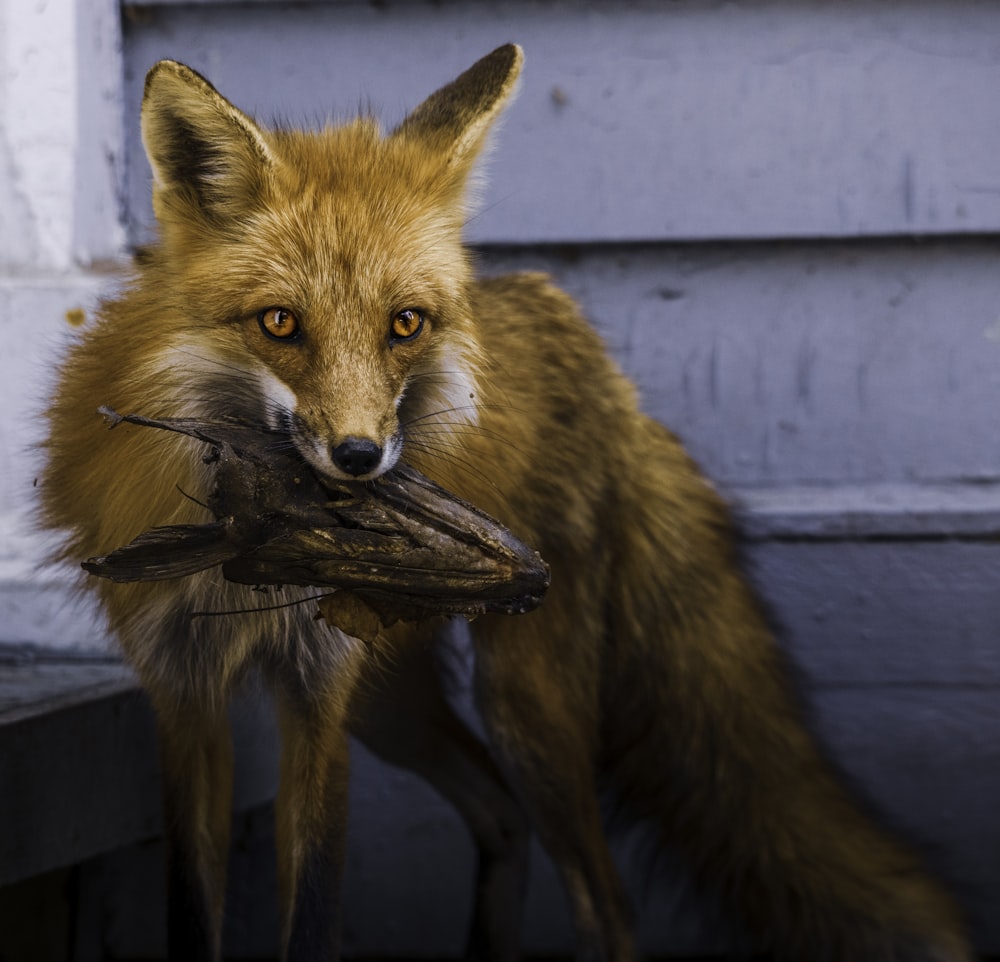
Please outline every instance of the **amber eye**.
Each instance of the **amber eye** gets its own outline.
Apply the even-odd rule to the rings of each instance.
[[[405,309],[395,314],[391,323],[391,339],[395,341],[407,340],[416,337],[422,329],[424,322],[424,318],[421,312],[415,309]]]
[[[273,307],[260,312],[257,319],[263,332],[273,339],[288,340],[294,338],[300,331],[299,323],[295,314],[285,308]]]

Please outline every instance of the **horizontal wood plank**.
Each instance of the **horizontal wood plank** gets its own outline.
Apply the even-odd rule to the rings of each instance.
[[[739,245],[653,245],[484,250],[481,265],[489,273],[521,269],[544,269],[576,297],[638,388],[644,408],[680,435],[710,477],[725,485],[760,485],[975,481],[1000,477],[1000,245],[994,239]]]
[[[879,542],[871,543],[763,543],[750,546],[745,552],[749,574],[763,595],[795,665],[813,685],[932,687],[943,685],[1000,686],[1000,544]]]
[[[124,22],[130,215],[141,226],[149,219],[149,174],[139,141],[138,110],[144,72],[160,57],[179,59],[203,72],[238,105],[266,120],[314,124],[372,107],[392,126],[418,101],[494,47],[514,39],[526,48],[527,63],[522,90],[499,136],[483,211],[470,225],[475,239],[511,242],[864,235],[996,231],[1000,225],[1000,59],[995,55],[1000,7],[975,0],[889,0],[830,4],[811,0],[756,0],[744,3],[501,0],[448,5],[418,0],[389,4],[252,4],[234,9],[230,4],[143,6]]]

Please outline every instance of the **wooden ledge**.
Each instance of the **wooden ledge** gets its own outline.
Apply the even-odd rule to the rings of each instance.
[[[157,746],[152,712],[131,671],[116,659],[67,656],[27,646],[0,646],[0,885],[8,884],[160,834],[162,819]],[[236,774],[234,809],[244,812],[273,798],[276,782],[277,736],[269,704],[248,697],[238,701],[233,709]]]

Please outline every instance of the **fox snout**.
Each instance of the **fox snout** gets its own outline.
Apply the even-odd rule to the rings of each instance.
[[[290,418],[292,440],[302,455],[320,475],[340,480],[368,480],[379,476],[394,467],[402,451],[402,435],[396,422],[391,429],[383,431],[351,430],[341,433],[328,428],[311,429],[305,419],[296,413]]]
[[[403,434],[397,410],[399,393],[390,384],[377,391],[367,390],[356,375],[366,368],[358,364],[323,378],[318,385],[307,381],[290,386],[288,377],[271,395],[270,411],[277,412],[276,423],[287,431],[299,452],[318,474],[334,480],[369,480],[377,477],[394,467],[402,452]],[[380,379],[371,378],[381,385]]]
[[[384,456],[383,448],[375,442],[367,438],[349,437],[331,449],[331,459],[336,468],[342,471],[347,475],[358,478],[378,472]]]

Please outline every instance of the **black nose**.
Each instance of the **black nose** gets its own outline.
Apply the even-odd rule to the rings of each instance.
[[[331,456],[335,465],[347,474],[357,477],[367,474],[376,469],[382,458],[382,449],[374,442],[368,439],[349,437],[332,449]]]

